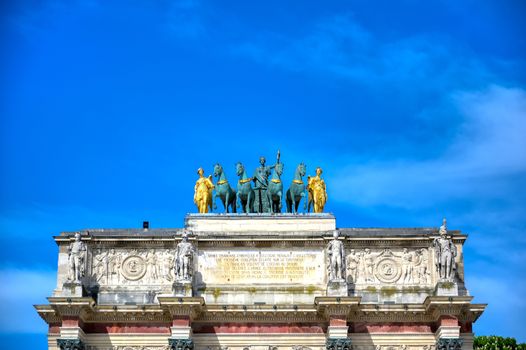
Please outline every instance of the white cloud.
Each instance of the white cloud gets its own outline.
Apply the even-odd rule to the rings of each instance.
[[[56,285],[56,271],[41,271],[9,269],[0,270],[0,299],[2,303],[0,315],[0,327],[4,333],[30,333],[45,332],[47,328],[46,324],[39,316],[33,306],[35,304],[47,303],[46,297],[50,296]]]
[[[526,303],[523,296],[526,291],[526,286],[522,283],[518,283],[515,281],[507,281],[497,277],[498,271],[486,271],[484,276],[478,275],[468,276],[468,287],[473,295],[475,295],[474,303],[488,303],[486,310],[475,324],[474,331],[476,335],[497,335],[507,337],[515,337],[521,342],[525,341],[523,329],[523,326],[526,322]]]
[[[508,176],[526,172],[526,103],[526,91],[519,89],[492,86],[483,91],[455,94],[453,101],[464,118],[464,122],[448,150],[437,158],[420,161],[401,159],[397,161],[363,163],[359,166],[349,166],[334,176],[330,181],[333,185],[334,199],[340,201],[351,201],[360,205],[387,205],[396,207],[415,208],[457,198],[464,198],[469,195],[475,196],[498,197],[512,193],[514,189],[511,184],[503,179]]]

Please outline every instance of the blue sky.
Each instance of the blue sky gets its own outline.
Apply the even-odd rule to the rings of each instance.
[[[285,167],[284,180],[289,183],[296,164],[305,161],[309,175],[322,166],[330,198],[326,209],[336,214],[339,227],[437,227],[445,215],[450,227],[470,234],[465,249],[467,285],[477,302],[491,303],[475,327],[475,333],[514,336],[525,343],[526,267],[523,257],[526,246],[526,42],[525,5],[519,1],[332,1],[267,1],[258,3],[242,1],[27,1],[23,0],[1,7],[0,105],[1,120],[0,279],[1,288],[0,339],[6,347],[23,338],[35,343],[33,349],[44,349],[46,327],[30,305],[44,302],[54,287],[57,248],[51,237],[61,231],[98,227],[139,227],[143,220],[150,220],[152,227],[181,227],[186,212],[194,211],[192,192],[198,166],[210,173],[215,162],[223,163],[229,178],[234,178],[237,160],[254,170],[261,154],[272,160],[279,147]]]

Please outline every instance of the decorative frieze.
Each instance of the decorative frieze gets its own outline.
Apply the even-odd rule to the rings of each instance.
[[[107,347],[101,346],[86,346],[85,350],[170,350],[172,349],[168,346],[170,345],[160,346],[130,346],[128,345],[122,346],[121,346],[116,345]]]
[[[373,250],[366,248],[358,252],[352,248],[346,258],[347,262],[348,280],[358,286],[363,285],[367,286],[381,284],[387,285],[414,286],[430,286],[431,280],[431,253],[429,249],[421,248],[413,249],[405,248],[394,250],[387,248],[380,250]]]
[[[167,249],[153,250],[155,249],[130,249],[112,248],[108,249],[100,248],[93,251],[93,259],[91,284],[96,284],[102,286],[115,287],[149,285],[169,285],[175,280],[174,267],[174,254],[173,250]]]

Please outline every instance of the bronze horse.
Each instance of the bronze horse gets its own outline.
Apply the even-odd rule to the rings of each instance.
[[[271,213],[281,213],[282,205],[283,189],[283,185],[280,176],[282,175],[284,166],[283,163],[277,163],[275,166],[274,172],[272,176],[269,181],[267,191],[268,202],[270,203],[270,209]]]
[[[214,205],[214,209],[218,208],[215,201],[218,196],[224,205],[225,213],[229,213],[229,205],[233,213],[236,213],[236,192],[232,188],[228,182],[225,174],[221,165],[217,163],[214,167],[214,175],[218,180],[215,185]]]
[[[302,198],[304,201],[304,212],[307,207],[307,202],[306,187],[303,181],[303,177],[306,173],[306,166],[302,161],[295,170],[295,174],[291,185],[286,193],[286,198],[287,212],[296,214],[301,200]]]
[[[254,191],[251,185],[252,179],[247,177],[245,169],[242,163],[238,162],[236,165],[236,173],[239,177],[237,188],[237,193],[238,205],[240,209],[241,207],[241,212],[246,213],[252,213],[254,212],[253,208],[255,196]]]

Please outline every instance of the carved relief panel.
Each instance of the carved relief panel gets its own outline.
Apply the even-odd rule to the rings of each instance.
[[[403,248],[396,250],[388,248],[381,250],[373,250],[366,248],[362,250],[350,249],[346,259],[347,263],[347,281],[356,285],[363,284],[367,285],[376,284],[386,284],[390,285],[394,284],[407,285],[430,285],[432,277],[431,268],[432,256],[431,250],[424,248],[419,248],[415,249]]]
[[[143,285],[158,285],[171,284],[174,280],[174,259],[173,250],[167,249],[139,249],[99,248],[93,250],[91,269],[92,282],[102,286]]]

